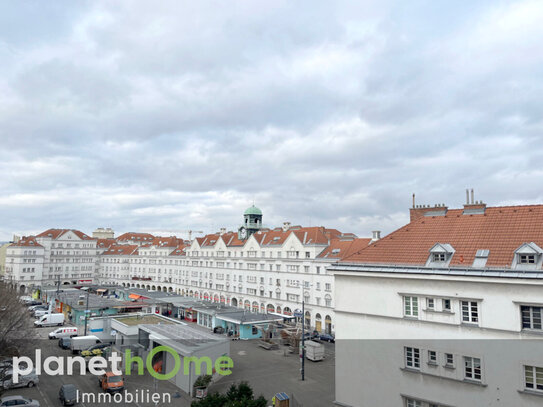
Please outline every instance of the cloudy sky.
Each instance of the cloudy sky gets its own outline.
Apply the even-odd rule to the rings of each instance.
[[[0,241],[14,234],[36,233],[50,227],[74,227],[90,234],[95,227],[111,227],[118,231],[180,231],[190,229],[212,232],[223,226],[237,228],[245,208],[254,203],[263,210],[266,225],[277,226],[287,219],[295,224],[327,226],[364,236],[377,228],[387,233],[407,222],[412,192],[421,204],[445,203],[451,207],[463,205],[466,187],[475,188],[476,197],[492,205],[543,202],[543,3],[539,1],[290,1],[50,1],[0,2]]]

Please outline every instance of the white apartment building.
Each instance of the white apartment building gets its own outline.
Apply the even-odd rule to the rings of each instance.
[[[543,205],[498,207],[489,207],[473,200],[462,209],[450,210],[444,206],[412,208],[409,224],[330,267],[335,277],[336,303],[336,405],[341,406],[465,407],[498,406],[533,407],[543,405],[543,269]]]
[[[56,281],[60,280],[62,284],[73,284],[92,283],[96,273],[97,247],[97,239],[94,239],[80,231],[73,229],[50,229],[37,235],[36,239],[45,249],[44,270],[43,279],[47,281]]]
[[[43,277],[45,248],[37,242],[36,237],[24,237],[17,242],[10,244],[6,249],[5,280],[16,283],[23,291],[29,286],[41,282]]]
[[[132,245],[119,247],[112,246],[101,256],[100,277],[102,282],[115,283],[133,287],[173,292],[205,300],[223,303],[256,312],[270,312],[291,316],[302,307],[302,295],[305,302],[305,323],[319,331],[334,332],[334,278],[325,268],[339,259],[369,244],[370,239],[358,239],[352,234],[342,235],[338,230],[321,227],[306,227],[292,226],[287,223],[281,228],[272,229],[262,228],[262,212],[253,206],[245,212],[243,224],[237,232],[227,232],[224,228],[218,233],[197,238],[189,245],[173,237],[147,239],[147,244],[137,245],[137,250],[132,250]],[[123,241],[142,242],[135,233],[131,238]],[[127,279],[127,266],[130,271]]]

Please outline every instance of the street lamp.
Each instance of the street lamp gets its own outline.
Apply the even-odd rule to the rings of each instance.
[[[301,313],[302,324],[301,355],[301,380],[304,381],[305,379],[305,297],[304,293],[305,285],[301,281],[299,285],[300,285],[302,289],[302,296],[301,300],[302,304],[302,315]],[[308,283],[308,287],[312,286]]]

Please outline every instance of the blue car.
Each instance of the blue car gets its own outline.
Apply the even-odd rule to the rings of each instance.
[[[322,341],[326,341],[331,343],[335,343],[335,337],[331,334],[325,333],[323,333],[319,335],[319,339]]]

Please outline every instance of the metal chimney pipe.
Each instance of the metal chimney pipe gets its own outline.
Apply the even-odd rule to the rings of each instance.
[[[469,189],[466,189],[466,204],[469,204]]]
[[[474,204],[474,190],[472,187],[471,192],[471,203]]]

